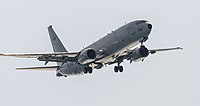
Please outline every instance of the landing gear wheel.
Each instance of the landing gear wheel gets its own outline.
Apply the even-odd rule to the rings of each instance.
[[[115,66],[114,69],[114,70],[117,74],[118,70],[118,66]]]
[[[84,74],[87,74],[87,71],[85,69]]]
[[[88,71],[91,75],[93,71],[91,67],[88,67]]]
[[[118,73],[116,72],[120,71],[118,72],[123,72],[123,66],[115,66],[114,68],[114,72]]]
[[[119,72],[123,72],[123,66],[119,66],[118,68]]]
[[[88,72],[87,68],[85,66],[84,70],[84,74],[87,74]]]

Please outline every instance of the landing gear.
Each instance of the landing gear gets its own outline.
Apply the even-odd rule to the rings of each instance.
[[[142,46],[144,44],[142,43],[148,40],[148,37],[142,37],[144,38],[140,41],[141,43]]]
[[[93,71],[91,67],[89,67],[88,70],[88,71],[91,75]]]
[[[84,74],[87,74],[88,72],[86,68],[84,68]]]
[[[123,66],[119,66],[119,68],[118,66],[119,72],[123,72]]]
[[[84,69],[84,73],[87,74],[87,73],[92,74],[93,70],[91,67],[85,67]]]
[[[115,66],[114,68],[114,72],[116,72],[116,74],[119,70],[119,72],[123,72],[123,66],[117,65],[119,66]]]
[[[118,70],[118,66],[115,66],[114,69],[114,70],[117,74]]]

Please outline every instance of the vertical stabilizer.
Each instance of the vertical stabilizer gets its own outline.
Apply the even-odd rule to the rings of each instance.
[[[67,52],[67,51],[62,43],[53,29],[51,25],[48,27],[48,30],[50,38],[54,52]]]

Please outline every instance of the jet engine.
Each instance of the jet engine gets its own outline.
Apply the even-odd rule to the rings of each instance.
[[[96,53],[94,49],[89,48],[84,50],[83,50],[78,57],[78,62],[81,64],[86,64],[91,62],[95,60],[96,58]]]
[[[149,55],[149,51],[146,47],[142,45],[141,47],[134,50],[132,52],[128,57],[127,60],[130,60],[132,62],[133,61],[137,62],[142,60]]]

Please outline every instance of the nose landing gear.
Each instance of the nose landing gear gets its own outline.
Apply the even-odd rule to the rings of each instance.
[[[145,43],[148,39],[148,37],[142,37],[144,38],[140,41],[141,43],[142,46],[144,41]]]

